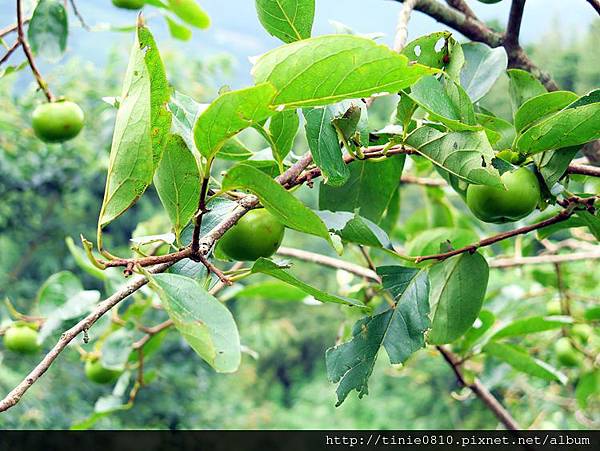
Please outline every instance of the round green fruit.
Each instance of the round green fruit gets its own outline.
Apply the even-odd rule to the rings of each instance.
[[[280,246],[284,236],[285,228],[274,216],[265,209],[256,209],[250,211],[239,220],[237,224],[225,233],[219,242],[220,251],[232,260],[243,261],[254,261],[261,257],[268,257],[274,254]]]
[[[12,326],[7,329],[4,335],[4,346],[8,349],[12,351],[24,354],[31,354],[36,353],[39,349],[37,342],[38,335],[37,331],[25,325],[20,326]]]
[[[573,347],[571,343],[568,338],[563,337],[556,341],[554,348],[558,361],[563,365],[569,367],[573,367],[579,365],[579,357],[577,351]]]
[[[573,336],[578,339],[581,343],[585,344],[590,340],[594,333],[594,329],[590,325],[586,324],[577,324],[572,327],[571,331]]]
[[[84,124],[84,113],[76,103],[68,101],[58,101],[40,105],[35,108],[32,117],[32,123],[33,129],[37,137],[43,141],[50,143],[57,143],[66,141],[73,138],[79,134]]]
[[[550,301],[546,304],[546,308],[548,315],[562,315],[562,309],[560,301],[556,300],[552,300],[554,301]]]
[[[127,9],[132,10],[137,10],[141,9],[144,5],[145,4],[145,0],[112,0],[113,5],[119,8]]]
[[[120,376],[121,372],[116,370],[113,370],[103,367],[99,359],[88,359],[85,364],[85,374],[88,379],[93,382],[100,384],[108,384],[114,382]]]
[[[485,185],[468,185],[466,197],[468,207],[477,218],[485,222],[496,223],[514,222],[527,216],[535,209],[541,197],[539,183],[536,176],[526,168],[522,167],[514,171],[502,174],[501,179],[506,189],[493,187]]]

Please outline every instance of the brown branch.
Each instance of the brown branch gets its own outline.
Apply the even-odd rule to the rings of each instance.
[[[405,0],[403,3],[402,8],[399,15],[398,20],[393,46],[393,50],[400,53],[405,46],[407,41],[408,35],[408,25],[410,18],[412,12],[418,0]]]
[[[199,256],[199,240],[203,216],[207,210],[206,205],[206,199],[210,178],[210,171],[211,161],[207,161],[207,168],[202,182],[197,211],[194,216],[194,228],[192,237],[191,250],[194,257]]]
[[[21,44],[19,40],[17,39],[13,44],[11,47],[9,47],[6,53],[0,60],[0,65],[1,65],[7,61],[14,52]]]
[[[574,212],[573,208],[567,208],[551,218],[531,225],[518,228],[514,230],[505,232],[483,239],[476,243],[454,250],[447,252],[424,256],[415,257],[415,263],[419,263],[428,260],[436,260],[441,261],[446,259],[466,252],[473,253],[479,248],[491,245],[506,239],[523,234],[564,221],[571,217]]]
[[[600,167],[593,166],[589,165],[585,165],[571,164],[568,168],[567,172],[570,174],[578,174],[590,176],[595,177],[600,177]]]
[[[477,377],[472,383],[467,381],[462,372],[460,361],[457,356],[443,346],[435,346],[452,369],[460,385],[467,387],[483,402],[503,425],[509,430],[521,430],[520,426],[512,416],[505,408],[481,382]]]
[[[17,31],[18,27],[16,23],[1,29],[0,30],[0,38],[2,38],[7,35],[13,32]],[[23,20],[23,25],[29,23],[30,19],[31,18],[28,18]]]
[[[587,0],[590,4],[596,11],[600,16],[600,0]]]
[[[446,0],[449,6],[450,6],[460,11],[465,14],[468,18],[475,19],[477,19],[476,15],[466,2],[465,0]]]
[[[22,9],[21,0],[16,0],[17,18],[17,28],[18,40],[21,44],[21,45],[33,74],[40,88],[44,93],[49,102],[53,102],[55,99],[47,84],[36,65],[34,58],[28,43],[25,37],[25,34],[23,28]]]
[[[519,37],[521,26],[525,3],[525,0],[513,0],[511,6],[508,23],[507,25],[504,42],[504,46],[508,49],[514,50],[519,48]]]
[[[0,401],[0,413],[17,404],[21,398],[32,385],[47,371],[50,366],[73,339],[82,332],[86,331],[101,317],[120,302],[148,283],[148,279],[144,276],[139,276],[99,304],[93,311],[82,320],[62,334],[59,340],[49,352],[44,357],[41,361],[5,398]],[[163,272],[172,265],[166,262],[165,264],[153,267],[148,272],[155,273]]]

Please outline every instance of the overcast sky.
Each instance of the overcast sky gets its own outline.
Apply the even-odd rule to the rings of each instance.
[[[266,34],[257,19],[253,0],[200,0],[199,2],[212,18],[212,28],[207,31],[194,31],[193,39],[188,44],[173,40],[168,35],[163,19],[156,16],[156,10],[149,7],[146,13],[150,18],[150,23],[161,48],[178,47],[187,51],[195,58],[226,51],[234,54],[238,60],[236,81],[244,84],[250,68],[247,56],[260,54],[281,43]],[[324,34],[333,32],[330,20],[340,21],[360,33],[381,32],[386,34],[381,41],[391,44],[397,16],[402,4],[392,0],[316,0],[317,9],[313,34]],[[535,40],[551,27],[559,24],[566,37],[575,38],[578,32],[585,31],[596,14],[586,0],[528,0],[526,5],[521,40],[526,43]],[[76,28],[70,37],[67,58],[75,55],[84,56],[101,65],[111,49],[118,47],[127,53],[131,37],[125,33],[107,32],[90,33]],[[122,25],[131,24],[135,19],[135,13],[114,8],[109,0],[77,0],[79,8],[89,24],[109,23]],[[476,0],[467,0],[479,16],[484,20],[497,19],[502,23],[506,23],[510,2],[506,0],[494,5],[483,4]],[[421,13],[415,13],[410,21],[409,38],[446,28]],[[14,0],[0,0],[0,28],[14,21]]]

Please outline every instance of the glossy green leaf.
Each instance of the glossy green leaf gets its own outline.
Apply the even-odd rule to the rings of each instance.
[[[430,298],[430,304],[434,311],[431,329],[428,335],[428,341],[433,344],[444,344],[453,342],[468,331],[480,313],[487,287],[489,275],[489,270],[486,260],[476,251],[474,254],[465,253],[447,260],[436,265],[430,269],[430,281],[431,285]]]
[[[466,131],[460,132],[443,133],[430,126],[421,126],[407,137],[407,143],[417,149],[419,153],[444,170],[468,183],[489,185],[499,187],[503,186],[498,171],[492,166],[491,162],[495,155],[484,131],[475,132]]]
[[[484,44],[479,42],[469,42],[461,45],[465,59],[465,63],[460,76],[461,84],[473,102],[477,102],[489,91],[500,76],[507,68],[508,60],[506,52],[503,47],[491,48]]]
[[[198,4],[195,0],[168,0],[168,8],[182,20],[186,23],[200,29],[207,29],[210,25],[210,18],[202,8]]]
[[[505,344],[494,341],[490,341],[484,346],[483,351],[486,355],[492,356],[508,364],[516,370],[548,381],[557,381],[565,385],[567,380],[566,376],[551,366],[540,360],[532,357],[528,354],[524,348],[510,344]]]
[[[339,383],[337,390],[337,406],[341,404],[352,390],[357,390],[360,398],[368,393],[368,380],[372,372],[381,345],[385,348],[391,363],[396,364],[405,362],[412,354],[425,345],[424,334],[430,323],[428,317],[429,310],[428,299],[429,284],[426,272],[414,269],[395,266],[377,268],[377,272],[382,278],[384,288],[393,296],[394,306],[376,315],[359,320],[353,327],[351,340],[326,350],[326,362],[328,378],[335,383]]]
[[[27,37],[32,50],[35,54],[54,62],[60,58],[66,49],[68,33],[68,18],[64,3],[58,0],[40,0],[35,9],[27,28]]]
[[[270,34],[287,43],[309,38],[311,34],[315,12],[315,0],[256,0],[256,6],[258,17],[262,25]]]
[[[299,41],[279,47],[260,57],[253,69],[253,75],[257,83],[268,81],[278,90],[272,103],[289,108],[327,105],[346,99],[360,98],[383,92],[394,93],[411,85],[424,75],[437,71],[418,64],[409,65],[408,58],[394,52],[386,46],[379,45],[369,39],[350,35],[327,35]]]
[[[319,188],[319,210],[357,212],[361,216],[378,224],[397,189],[406,158],[402,155],[379,161],[365,160],[352,162],[349,166],[350,172],[349,182],[340,187],[333,187],[322,183]]]
[[[551,330],[560,329],[573,322],[572,318],[565,316],[552,316],[548,317],[540,316],[536,316],[517,320],[502,328],[495,333],[492,338],[495,340],[502,338],[519,336]]]
[[[506,72],[509,78],[509,89],[513,114],[515,113],[524,102],[531,98],[547,92],[546,89],[541,82],[530,73],[520,69],[510,69]]]
[[[111,149],[105,192],[98,224],[101,229],[118,217],[139,199],[151,182],[155,168],[161,157],[167,135],[170,129],[171,117],[166,105],[170,94],[163,66],[154,41],[149,31],[144,27],[138,27],[123,85],[121,100],[117,114]]]
[[[578,97],[575,93],[568,91],[556,91],[538,95],[529,99],[522,104],[516,112],[514,118],[514,124],[517,132],[522,133],[525,129],[539,121],[549,114],[557,112],[561,110],[576,100]]]
[[[183,276],[172,274],[158,274],[150,276],[150,285],[159,295],[166,311],[183,337],[197,354],[218,372],[223,373],[229,373],[237,370],[241,361],[240,340],[236,324],[229,310],[213,296],[207,292],[203,286],[194,280]]]
[[[196,146],[202,155],[208,159],[212,159],[219,151],[227,140],[243,130],[265,120],[276,112],[270,108],[275,92],[274,87],[267,82],[253,87],[224,93],[211,103],[209,107],[200,114],[196,121],[194,128],[194,138]]]
[[[344,241],[372,247],[385,248],[391,248],[392,244],[385,231],[376,224],[369,220],[352,213],[346,212],[340,212],[320,211],[316,212],[326,225],[328,229],[341,237]]]
[[[325,225],[316,214],[274,180],[259,170],[242,162],[228,171],[222,182],[222,189],[229,190],[242,188],[251,191],[258,196],[262,205],[286,226],[299,231],[321,237],[330,242],[329,234]]]
[[[160,199],[171,221],[177,240],[179,238],[183,229],[191,219],[198,208],[201,180],[200,170],[196,160],[183,139],[177,135],[170,135],[165,151],[154,176],[154,183]]]
[[[260,257],[253,265],[251,269],[252,273],[260,273],[269,275],[305,292],[307,294],[324,303],[335,303],[362,307],[364,306],[359,300],[339,296],[325,292],[303,282],[295,277],[287,269],[290,267],[286,265],[279,265],[271,260]]]
[[[428,112],[431,119],[442,123],[452,130],[458,131],[465,130],[477,130],[482,128],[478,125],[474,125],[474,116],[473,107],[468,98],[460,86],[453,85],[456,93],[456,101],[452,99],[442,84],[434,76],[424,76],[412,86],[409,95],[411,99]],[[447,81],[451,86],[453,81]]]
[[[269,301],[284,301],[297,302],[302,301],[309,296],[304,290],[295,286],[279,280],[268,280],[262,282],[250,284],[242,287],[238,290],[226,291],[220,296],[220,301],[226,301],[233,298],[238,299],[257,299]]]
[[[298,113],[294,110],[287,110],[275,113],[270,119],[269,128],[269,132],[271,135],[274,146],[272,150],[274,158],[280,163],[282,162],[292,149],[299,126],[299,120]]]

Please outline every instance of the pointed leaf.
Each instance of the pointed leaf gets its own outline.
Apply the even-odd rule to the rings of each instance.
[[[522,104],[516,112],[514,118],[514,123],[516,131],[521,133],[527,128],[552,113],[556,113],[575,101],[578,97],[575,93],[568,91],[556,91],[538,95],[529,99]]]
[[[493,49],[482,43],[476,42],[470,42],[461,45],[464,55],[465,63],[460,76],[461,84],[473,102],[480,100],[492,87],[501,74],[507,69],[508,59],[505,49],[501,46]]]
[[[264,28],[272,35],[287,43],[309,38],[311,34],[315,11],[315,0],[256,0],[256,7],[259,19]]]
[[[273,139],[274,147],[272,150],[274,158],[281,163],[289,153],[293,147],[294,141],[298,131],[299,125],[299,120],[298,113],[294,110],[286,110],[274,114],[271,118],[269,125],[269,131]]]
[[[524,102],[531,98],[547,92],[546,89],[541,82],[530,73],[520,69],[510,69],[506,72],[509,78],[509,88],[513,113],[513,115]]]
[[[36,7],[27,28],[27,35],[29,43],[33,52],[38,55],[52,62],[56,62],[62,55],[66,48],[68,32],[68,18],[66,9],[62,2],[58,0],[41,0]]]
[[[536,316],[517,320],[502,328],[495,333],[492,338],[495,340],[502,338],[519,336],[562,328],[573,322],[572,318],[565,316],[552,316],[548,317]]]
[[[347,212],[340,212],[320,211],[316,212],[326,225],[328,229],[341,237],[344,241],[372,247],[385,248],[391,248],[392,244],[386,232],[376,224],[369,220],[358,215]]]

